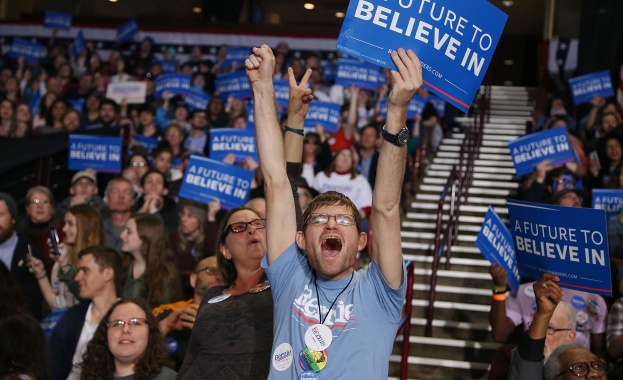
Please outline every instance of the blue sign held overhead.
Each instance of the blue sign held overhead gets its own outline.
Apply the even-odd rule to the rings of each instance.
[[[554,128],[544,131],[530,134],[516,139],[509,142],[509,148],[517,175],[519,176],[531,173],[535,170],[536,166],[545,159],[549,159],[553,167],[574,160],[571,141],[570,142],[565,128]]]
[[[44,21],[44,28],[66,30],[64,31],[70,30],[72,23],[72,15],[64,12],[46,11]]]
[[[275,80],[274,83],[275,95],[278,106],[281,108],[287,109],[289,102],[289,82],[285,80]]]
[[[150,155],[151,155],[153,150],[158,146],[159,142],[160,141],[156,138],[147,137],[139,134],[135,134],[133,139],[137,142],[136,143],[142,146],[147,150],[149,156]]]
[[[374,91],[377,89],[378,85],[383,83],[380,78],[385,76],[378,66],[365,62],[361,62],[349,59],[339,59],[337,69],[335,83],[347,87],[354,85],[361,89]]]
[[[158,77],[155,81],[155,95],[156,99],[160,99],[165,91],[167,91],[173,94],[185,95],[190,90],[191,86],[191,76],[187,74],[166,74]]]
[[[467,112],[486,72],[502,32],[508,16],[502,12],[486,0],[474,0],[467,2],[448,0],[425,1],[385,0],[351,0],[344,21],[337,43],[336,49],[352,56],[393,70],[397,70],[389,54],[399,48],[412,49],[418,56],[422,64],[424,85],[437,94],[463,111]]]
[[[610,264],[607,234],[606,214],[604,210],[549,205],[518,201],[507,199],[510,222],[510,230],[513,237],[520,275],[537,280],[545,271],[559,276],[561,286],[582,291],[608,296],[612,296],[612,284],[610,274]]]
[[[69,134],[68,168],[71,170],[79,170],[92,169],[101,172],[119,173],[121,171],[122,149],[122,141],[121,137],[115,137]]]
[[[31,111],[31,115],[39,115],[40,111],[41,92],[38,89],[33,95],[31,99],[30,98],[29,106]]]
[[[14,38],[12,44],[9,49],[8,56],[15,59],[22,57],[27,61],[34,62],[38,62],[39,59],[43,57],[45,47],[41,44],[20,38]]]
[[[78,57],[82,51],[86,50],[86,41],[84,37],[83,31],[81,28],[77,34],[74,39],[73,41],[73,45],[71,49],[71,52],[74,57]]]
[[[192,88],[185,94],[184,101],[188,106],[190,111],[198,109],[202,110],[206,110],[208,104],[211,98],[210,96],[196,89]]]
[[[316,101],[315,100],[310,103],[309,111],[304,121],[304,128],[314,128],[320,124],[325,130],[326,131],[336,134],[340,118],[341,106],[333,103]]]
[[[594,96],[598,96],[606,98],[614,95],[614,90],[611,79],[610,73],[607,69],[599,72],[593,73],[570,79],[569,83],[573,98],[574,103],[576,105],[589,102]]]
[[[322,65],[323,69],[323,78],[325,82],[335,82],[336,78],[337,70],[337,64],[332,62],[326,62]]]
[[[254,175],[252,171],[246,170],[234,165],[227,164],[222,162],[200,156],[192,155],[183,179],[181,188],[179,193],[179,197],[193,200],[207,204],[217,197],[225,207],[236,207],[244,204],[248,198],[251,184]]]
[[[124,23],[117,31],[118,43],[122,44],[131,39],[139,32],[139,29],[135,19],[132,18]]]
[[[245,162],[246,158],[250,157],[258,162],[258,158],[254,129],[222,128],[211,129],[210,136],[210,158],[216,160],[222,161],[230,152],[236,155],[236,162],[240,163]]]
[[[434,105],[440,118],[444,118],[445,117],[445,113],[446,101],[436,95],[430,94],[428,98],[426,100]]]
[[[176,62],[172,60],[160,60],[159,63],[161,67],[162,72],[165,74],[174,73],[176,70]]]
[[[513,294],[516,294],[520,284],[520,276],[517,267],[517,263],[513,241],[512,237],[506,226],[493,208],[489,206],[483,223],[475,244],[486,258],[492,263],[502,266],[507,272],[507,276],[508,284],[511,289]]]
[[[623,190],[617,189],[592,189],[592,206],[593,208],[606,211],[606,217],[609,218],[614,215],[619,214],[623,209]]]
[[[229,67],[234,63],[239,67],[241,67],[244,65],[244,61],[248,58],[252,51],[250,47],[228,46],[224,61],[222,66]]]
[[[221,74],[217,75],[215,83],[216,90],[224,101],[231,95],[235,98],[243,99],[247,99],[251,98],[251,89],[249,81],[246,75],[245,71],[237,71],[237,72]]]

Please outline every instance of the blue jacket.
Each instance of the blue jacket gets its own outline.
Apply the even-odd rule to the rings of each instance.
[[[50,337],[48,344],[50,363],[50,378],[53,380],[65,380],[68,376],[72,368],[72,361],[81,333],[90,302],[83,302],[68,309],[58,322],[55,327]]]

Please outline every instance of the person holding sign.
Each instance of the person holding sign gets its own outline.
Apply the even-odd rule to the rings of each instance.
[[[504,295],[507,282],[507,271],[499,265],[494,264],[489,268],[494,281],[494,294],[490,314],[490,321],[492,329],[492,337],[495,342],[504,343],[516,326],[522,324],[526,332],[533,318],[534,311],[532,305],[537,299],[533,290],[534,282],[524,283],[519,287],[516,296],[502,297],[496,297],[496,293]],[[592,351],[599,356],[604,355],[604,337],[607,307],[602,296],[565,288],[563,300],[573,306],[573,310],[576,314],[577,323],[574,342]]]
[[[361,231],[360,216],[355,205],[346,197],[336,192],[328,192],[315,198],[305,211],[303,229],[297,232],[295,206],[286,172],[284,144],[281,130],[274,110],[276,102],[272,78],[275,62],[271,49],[266,45],[254,49],[245,64],[254,96],[255,128],[260,160],[265,175],[267,207],[267,259],[263,264],[272,286],[275,305],[275,332],[269,379],[286,379],[313,378],[320,370],[323,378],[381,378],[387,376],[389,357],[400,318],[405,292],[405,271],[400,244],[400,197],[408,133],[405,127],[407,105],[422,83],[421,65],[414,52],[400,49],[390,55],[400,71],[392,73],[395,84],[389,96],[389,109],[380,152],[376,189],[373,195],[372,211],[373,225],[373,258],[367,271],[353,271],[356,254],[367,244],[367,235]],[[357,366],[344,366],[349,363],[358,362]],[[306,256],[299,254],[299,250],[305,250]]]

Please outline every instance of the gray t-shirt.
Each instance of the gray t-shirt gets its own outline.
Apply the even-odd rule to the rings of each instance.
[[[152,380],[174,380],[176,377],[177,373],[173,370],[171,368],[164,366],[166,367],[162,367],[160,373],[153,377],[152,376]],[[113,376],[113,380],[134,380],[134,374],[126,376],[119,377],[117,376]]]

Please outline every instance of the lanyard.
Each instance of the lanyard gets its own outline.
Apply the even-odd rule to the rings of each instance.
[[[342,294],[348,287],[351,283],[353,279],[354,275],[354,271],[352,272],[351,277],[348,283],[347,284],[340,292],[336,297],[329,308],[327,314],[322,318],[321,304],[319,294],[317,283],[317,278],[315,270],[313,274],[314,276],[314,283],[317,295],[318,308],[319,316],[319,320],[321,324],[324,324],[327,318],[330,313],[331,308],[332,309],[336,302]]]

